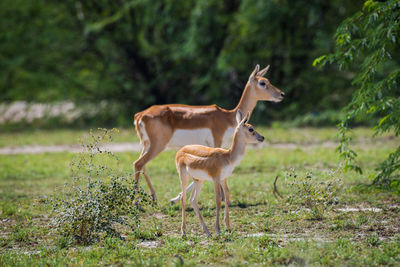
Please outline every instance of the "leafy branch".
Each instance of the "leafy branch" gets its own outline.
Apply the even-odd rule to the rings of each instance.
[[[346,115],[338,126],[339,130],[340,144],[337,150],[345,160],[345,169],[351,169],[361,173],[362,169],[356,162],[357,153],[350,148],[351,138],[348,133],[352,122],[358,118],[379,118],[379,122],[374,126],[375,136],[392,130],[397,137],[400,133],[400,90],[398,85],[400,81],[399,56],[398,50],[400,29],[400,2],[395,0],[380,2],[369,0],[364,3],[363,9],[342,22],[335,33],[335,52],[315,59],[313,65],[323,66],[327,64],[337,63],[340,69],[347,68],[351,65],[355,67],[357,71],[352,83],[359,88],[354,92],[352,100],[345,108]],[[400,179],[396,176],[400,167],[400,154],[399,147],[378,167],[379,173],[374,179],[374,184],[394,184],[389,181]],[[398,191],[399,183],[395,183]]]

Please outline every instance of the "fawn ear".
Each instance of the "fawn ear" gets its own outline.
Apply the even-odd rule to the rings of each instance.
[[[238,110],[236,114],[236,118],[237,124],[240,124],[242,120],[242,114],[240,110]]]
[[[246,116],[241,123],[244,124],[248,122],[250,115],[249,111]]]
[[[267,67],[257,73],[257,76],[261,76],[261,77],[265,75],[268,71],[270,67],[270,65],[267,66]]]
[[[250,81],[254,80],[256,76],[259,71],[259,65],[257,64],[255,68],[249,77],[249,81]]]

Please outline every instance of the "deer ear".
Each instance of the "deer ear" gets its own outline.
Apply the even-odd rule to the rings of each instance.
[[[246,116],[241,123],[243,123],[244,124],[248,122],[250,115],[249,111]]]
[[[259,65],[257,64],[255,68],[249,77],[249,81],[252,81],[256,76],[259,71]]]
[[[240,110],[238,110],[236,114],[236,119],[238,125],[242,120],[242,114]]]
[[[257,76],[261,76],[261,77],[265,75],[268,71],[270,67],[270,65],[267,66],[267,67],[257,73]]]

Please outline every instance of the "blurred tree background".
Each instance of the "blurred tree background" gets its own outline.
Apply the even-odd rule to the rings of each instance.
[[[274,85],[283,90],[287,96],[280,104],[264,103],[258,104],[253,121],[268,124],[275,120],[297,120],[304,124],[336,124],[340,117],[339,110],[348,103],[355,88],[351,81],[355,75],[352,67],[340,72],[334,65],[318,69],[312,66],[313,60],[321,55],[332,52],[334,48],[333,35],[341,21],[353,14],[363,6],[363,1],[327,0],[300,1],[270,0],[263,1],[251,0],[206,0],[202,1],[186,0],[149,1],[145,0],[68,0],[62,1],[40,0],[3,0],[0,4],[0,103],[20,100],[39,102],[70,101],[83,105],[90,103],[106,103],[104,112],[94,123],[105,125],[130,125],[134,113],[151,105],[168,103],[209,104],[215,103],[225,108],[233,108],[238,101],[250,73],[257,63],[262,66],[271,65],[268,77]]]

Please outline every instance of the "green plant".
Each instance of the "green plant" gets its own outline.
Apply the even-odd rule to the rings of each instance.
[[[368,245],[373,246],[378,246],[382,243],[379,237],[376,233],[374,233],[369,235],[368,234],[367,241]]]
[[[14,205],[10,203],[2,203],[1,210],[1,215],[0,217],[6,217],[11,216],[17,213],[17,207]]]
[[[350,94],[348,87],[348,73],[343,74],[332,68],[318,71],[328,75],[316,75],[310,63],[317,56],[330,50],[330,36],[339,22],[359,7],[359,1],[334,0],[330,1],[259,1],[255,0],[233,1],[207,0],[203,1],[187,0],[167,1],[131,0],[109,1],[87,0],[83,1],[67,0],[61,4],[43,1],[16,0],[0,2],[0,18],[6,18],[0,25],[0,102],[27,100],[37,102],[70,101],[83,106],[93,103],[100,108],[104,103],[109,107],[95,116],[84,112],[82,118],[70,121],[74,126],[101,125],[131,125],[132,112],[143,109],[152,104],[169,103],[203,104],[216,103],[228,109],[238,99],[249,74],[249,69],[257,63],[272,65],[271,80],[279,83],[279,87],[291,95],[281,105],[258,105],[252,119],[265,123],[275,118],[289,119],[296,115],[343,107]],[[53,128],[70,123],[61,119],[51,122],[39,121],[30,126],[35,129],[39,126]],[[23,129],[25,122],[6,126],[10,129]],[[52,50],[43,50],[50,45]]]
[[[20,223],[16,225],[15,225],[12,232],[10,236],[12,240],[19,242],[24,242],[28,243],[32,241],[32,236],[33,232],[32,225],[29,224],[27,225],[26,226]]]
[[[343,173],[343,185],[339,195],[339,206],[345,208],[382,208],[382,212],[366,211],[340,211],[335,205],[333,212],[327,212],[322,221],[304,220],[305,215],[298,205],[291,206],[274,198],[271,186],[278,171],[292,165],[298,174],[307,166],[311,166],[316,180],[326,178],[326,174],[319,174],[328,166],[336,166],[339,162],[335,151],[319,146],[308,146],[309,141],[317,143],[333,139],[337,131],[332,128],[304,129],[276,129],[272,133],[266,129],[274,142],[297,143],[299,149],[275,148],[249,150],[241,164],[241,169],[234,172],[235,178],[228,182],[233,199],[231,208],[233,233],[222,233],[220,238],[210,239],[199,234],[201,230],[193,210],[188,210],[188,223],[192,224],[192,234],[184,241],[179,234],[181,219],[178,205],[172,207],[173,217],[167,212],[169,205],[168,199],[176,194],[180,188],[176,172],[173,167],[175,152],[170,150],[163,153],[160,158],[155,159],[153,169],[154,185],[160,197],[159,202],[160,210],[154,211],[146,206],[146,214],[140,213],[140,237],[125,228],[116,228],[126,240],[111,236],[103,238],[91,246],[79,246],[71,237],[50,233],[48,228],[49,206],[39,205],[43,200],[35,201],[43,195],[62,194],[61,190],[54,192],[54,187],[62,185],[71,178],[68,164],[75,155],[71,153],[56,153],[9,155],[0,155],[0,210],[3,204],[15,206],[17,213],[0,219],[0,266],[91,266],[120,265],[158,266],[173,265],[181,257],[185,265],[252,265],[264,266],[279,265],[342,266],[398,266],[400,261],[400,233],[398,226],[400,195],[395,195],[374,187],[360,188],[356,185],[365,183],[368,178],[354,173]],[[358,146],[364,147],[359,154],[366,172],[371,173],[375,164],[397,140],[382,138],[379,142],[373,143],[358,142]],[[211,216],[204,221],[212,228],[215,218],[214,189],[211,183],[205,183],[200,199],[202,206]],[[117,154],[119,161],[118,167],[105,163],[111,167],[131,171],[131,162],[139,156],[139,152],[122,152]],[[14,238],[15,224],[25,228],[33,228],[28,241],[18,242]],[[284,174],[277,184],[284,197],[291,193],[285,185]],[[357,129],[354,133],[359,140],[370,134],[371,130]],[[380,244],[374,247],[367,239],[370,234],[380,237]],[[80,129],[79,133],[65,136],[63,141],[75,140],[84,133]],[[40,132],[27,138],[33,142],[37,135],[44,139],[50,136]],[[162,236],[154,238],[149,229],[154,232],[162,230]],[[113,136],[113,142],[120,140],[122,133]],[[304,264],[296,261],[294,257],[304,258]],[[238,200],[245,204],[246,208],[238,207]],[[25,214],[31,214],[27,220]],[[51,134],[59,135],[58,131]]]
[[[321,179],[323,177],[315,177],[311,171],[298,175],[293,169],[286,173],[286,182],[291,191],[286,200],[289,205],[294,205],[297,211],[299,205],[307,214],[311,215],[311,219],[322,219],[325,212],[331,209],[338,201],[338,194],[341,183],[341,179],[338,178],[338,173],[332,170],[326,173],[327,178]]]
[[[399,87],[400,77],[398,45],[400,34],[400,4],[398,0],[378,1],[367,0],[364,4],[362,10],[345,20],[338,28],[335,35],[336,45],[336,51],[331,54],[322,56],[314,60],[313,65],[323,65],[334,62],[338,63],[340,69],[350,66],[356,66],[356,72],[352,83],[358,87],[353,95],[352,100],[344,110],[346,114],[339,124],[340,143],[338,150],[346,162],[345,169],[352,169],[361,173],[361,167],[355,162],[357,155],[355,151],[350,148],[351,139],[348,133],[351,123],[358,118],[368,119],[373,116],[379,118],[374,127],[375,135],[391,131],[397,136],[400,134],[400,92]],[[400,145],[378,167],[379,173],[374,177],[373,184],[389,186],[400,194],[400,180],[399,176],[400,162]]]
[[[121,237],[116,228],[118,224],[129,228],[135,232],[139,227],[139,208],[149,204],[150,198],[138,185],[134,180],[132,174],[124,175],[114,174],[116,171],[102,164],[105,158],[110,158],[119,161],[114,154],[101,148],[101,144],[106,141],[112,141],[111,134],[118,131],[115,129],[111,130],[101,129],[99,135],[95,136],[91,130],[88,144],[81,142],[84,149],[71,163],[71,170],[73,177],[73,184],[65,186],[64,192],[63,196],[52,200],[53,208],[52,224],[58,232],[65,236],[68,236],[78,243],[88,244],[93,242],[103,236],[114,236]]]

